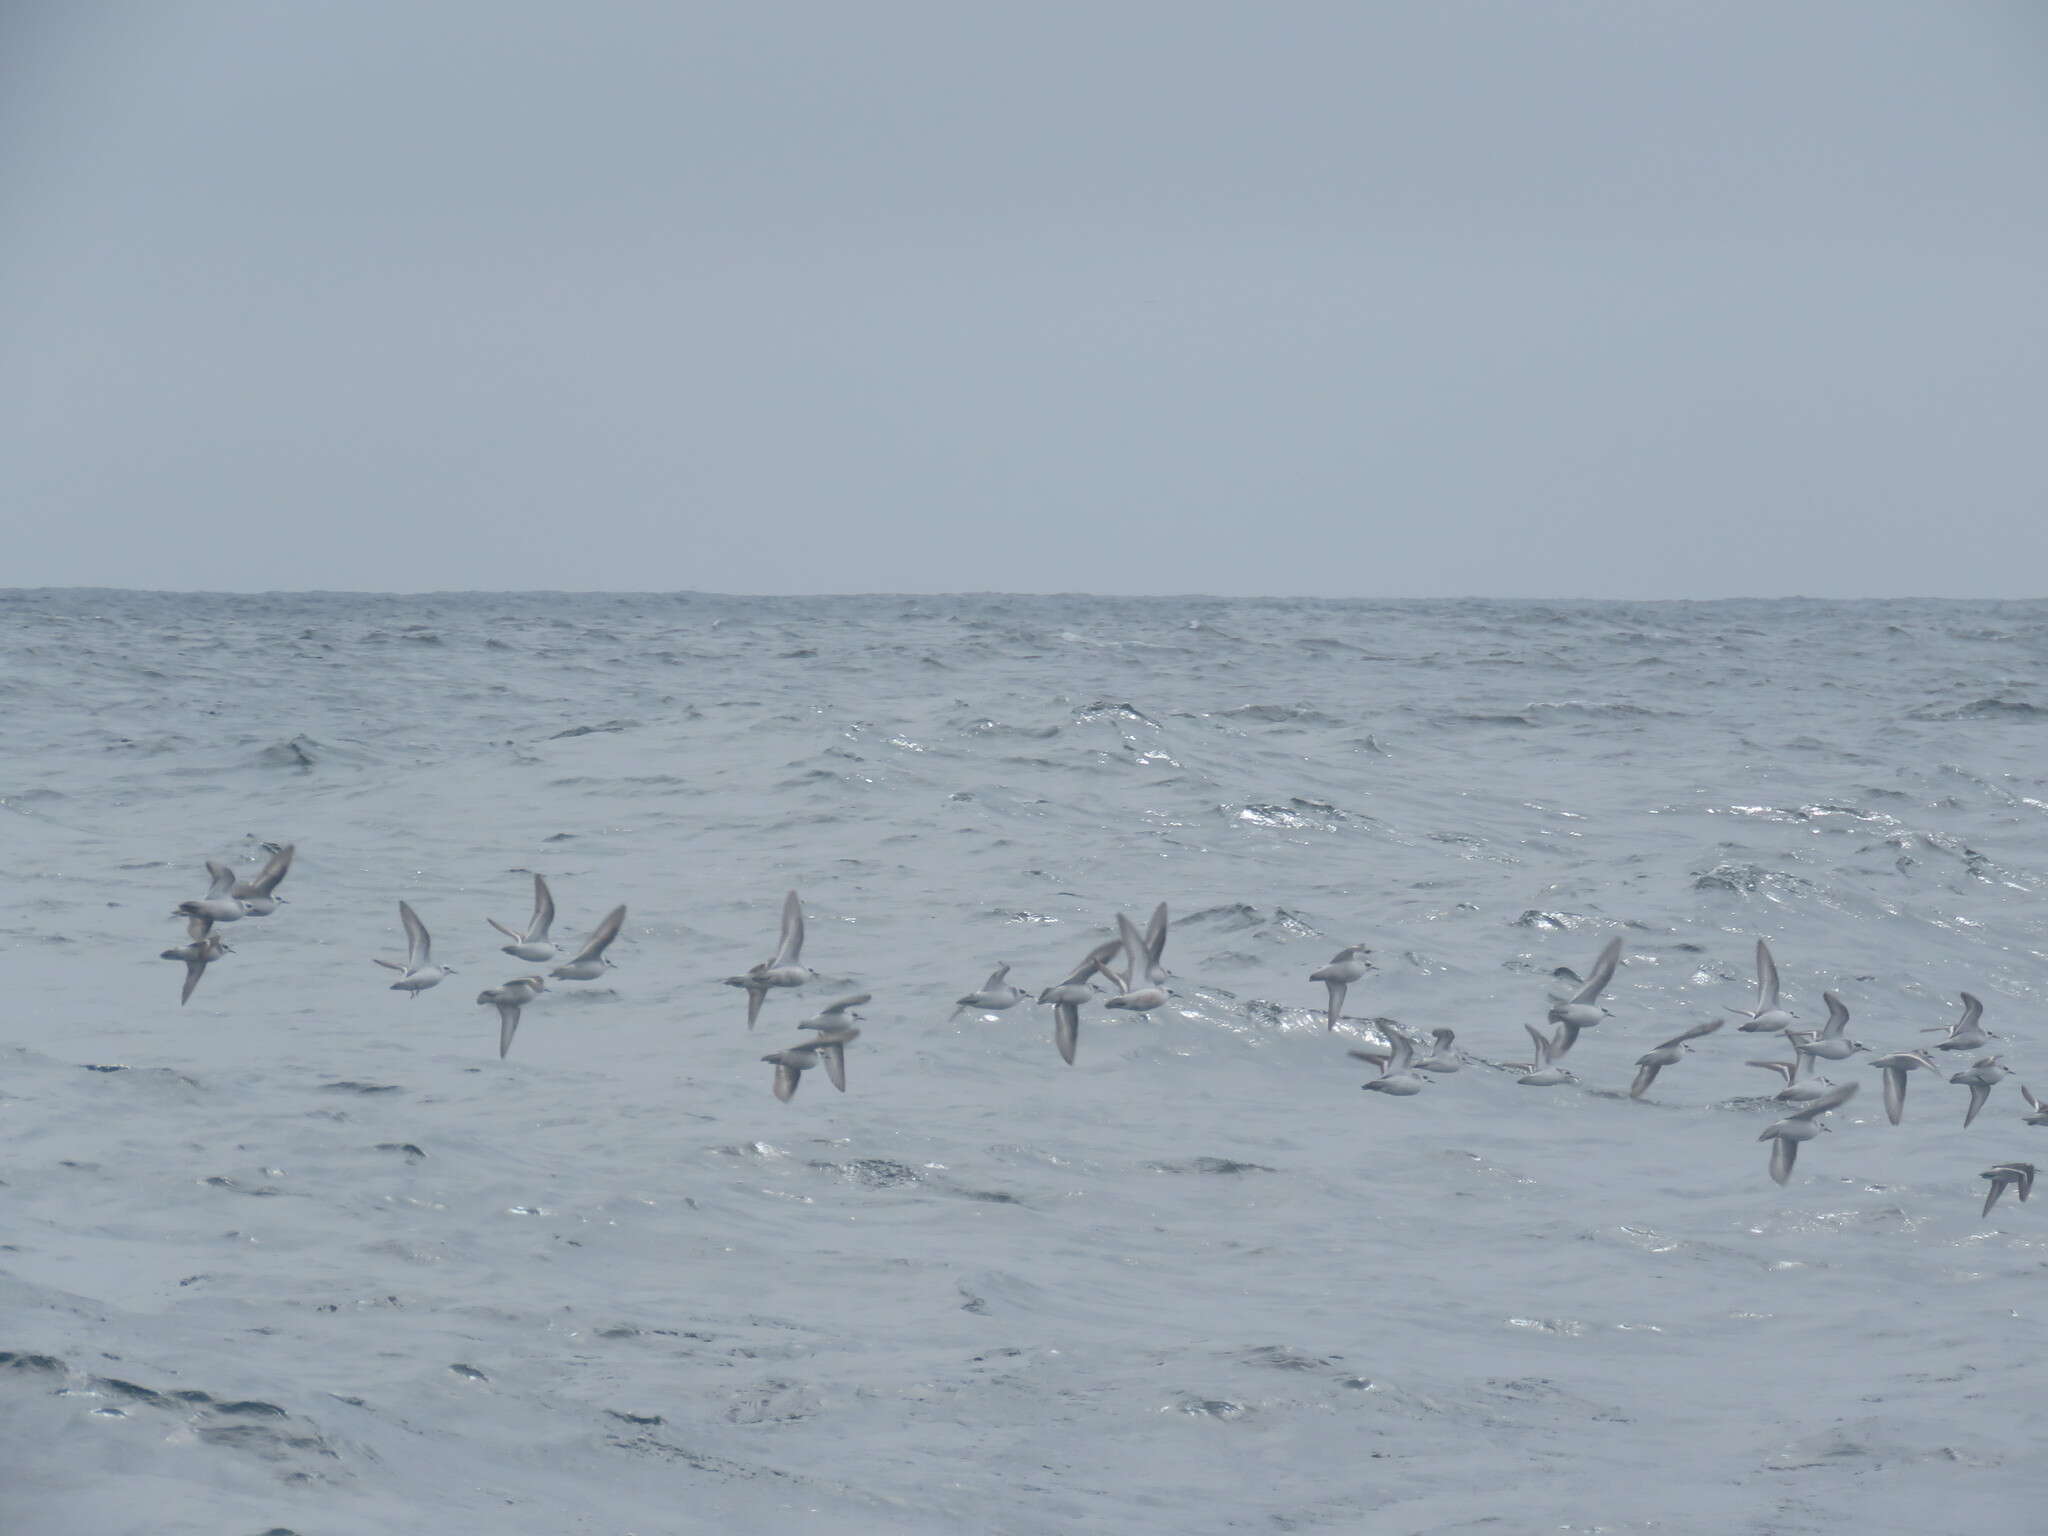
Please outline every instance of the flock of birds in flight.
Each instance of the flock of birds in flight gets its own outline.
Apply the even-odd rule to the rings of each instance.
[[[1871,1048],[1846,1036],[1850,1012],[1836,993],[1823,993],[1829,1019],[1819,1030],[1795,1030],[1796,1016],[1782,1006],[1778,970],[1767,941],[1757,942],[1758,994],[1737,1032],[1780,1038],[1793,1049],[1793,1058],[1745,1062],[1782,1080],[1774,1101],[1794,1107],[1757,1137],[1771,1143],[1769,1174],[1781,1186],[1789,1180],[1801,1145],[1830,1128],[1820,1118],[1855,1097],[1858,1083],[1832,1084],[1818,1070]],[[1067,978],[1041,991],[1036,1002],[1053,1008],[1055,1048],[1069,1066],[1076,1060],[1083,1007],[1099,1001],[1105,1009],[1147,1013],[1169,1002],[1163,958],[1169,927],[1168,907],[1162,902],[1142,930],[1120,912],[1115,936],[1095,945]],[[292,867],[294,845],[265,844],[267,864],[246,880],[227,864],[208,860],[207,895],[180,903],[173,914],[187,919],[189,941],[162,954],[187,966],[179,1003],[188,1002],[210,964],[231,950],[218,932],[221,924],[273,915],[283,900],[275,891]],[[1599,1004],[1620,963],[1622,940],[1608,942],[1574,995],[1551,1000],[1546,1029],[1527,1024],[1534,1060],[1511,1066],[1520,1085],[1549,1088],[1578,1080],[1562,1063],[1584,1033],[1612,1015]],[[771,1090],[784,1103],[796,1094],[804,1072],[823,1065],[835,1089],[846,1091],[845,1047],[860,1036],[855,1009],[872,1000],[865,992],[836,1000],[797,1026],[812,1036],[761,1058],[776,1069]],[[620,933],[628,909],[622,904],[609,911],[575,953],[547,974],[524,974],[481,992],[476,1002],[498,1010],[500,1059],[508,1056],[525,1006],[547,990],[547,981],[597,981],[612,965],[604,953]],[[1348,1054],[1380,1068],[1364,1089],[1402,1098],[1422,1092],[1428,1076],[1455,1073],[1465,1064],[1450,1028],[1433,1029],[1429,1053],[1390,1020],[1372,1021],[1385,1042],[1351,1049]],[[776,953],[724,983],[746,993],[746,1027],[753,1030],[771,993],[805,986],[816,974],[801,963],[806,926],[795,890],[786,893]],[[411,905],[397,904],[408,947],[405,961],[375,960],[400,976],[390,987],[414,998],[456,972],[432,961],[430,934]],[[501,952],[534,965],[559,957],[550,935],[556,907],[544,876],[534,874],[534,909],[523,930],[486,919],[511,941]],[[1366,945],[1351,945],[1308,976],[1326,985],[1326,1030],[1336,1031],[1348,990],[1369,972]],[[1869,1065],[1881,1070],[1887,1119],[1901,1124],[1911,1072],[1940,1070],[1940,1063],[1925,1051],[1901,1050],[1871,1057]],[[1721,1030],[1725,1019],[1693,1025],[1639,1057],[1628,1097],[1640,1100],[1663,1070],[1679,1063],[1695,1042]],[[1030,996],[1007,980],[1011,967],[1003,963],[978,989],[958,999],[954,1013],[1001,1014]],[[1970,1089],[1963,1125],[1971,1125],[2007,1071],[1999,1055],[1981,1055],[1948,1080]],[[1962,993],[1963,1011],[1934,1051],[1977,1052],[1991,1042],[1977,997]],[[1987,1215],[2008,1187],[2027,1201],[2037,1169],[2028,1162],[2003,1162],[1979,1174],[1989,1185],[1981,1213]],[[2048,1106],[2022,1085],[2027,1125],[2048,1126]]]

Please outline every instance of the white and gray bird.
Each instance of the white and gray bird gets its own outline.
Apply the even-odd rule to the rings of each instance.
[[[1737,1027],[1741,1032],[1764,1033],[1781,1032],[1797,1020],[1795,1015],[1781,1006],[1779,976],[1775,961],[1767,941],[1759,938],[1756,950],[1756,966],[1758,974],[1758,992],[1755,1007],[1742,1013],[1748,1021]]]
[[[523,1007],[545,990],[545,979],[536,974],[511,979],[497,987],[481,991],[476,1000],[479,1005],[492,1005],[496,1007],[500,1020],[499,1054],[502,1060],[507,1056],[520,1022]]]
[[[1027,994],[1022,990],[1006,982],[1011,967],[1007,962],[997,966],[980,989],[956,1000],[955,1011],[946,1022],[953,1022],[964,1012],[997,1013],[1005,1011],[1025,999]]]
[[[1792,1104],[1808,1103],[1824,1097],[1834,1091],[1835,1085],[1825,1079],[1809,1079],[1803,1082],[1799,1080],[1800,1061],[1796,1059],[1790,1062],[1771,1060],[1748,1060],[1745,1065],[1775,1072],[1780,1075],[1783,1086],[1773,1097],[1776,1102]]]
[[[2037,1126],[2048,1126],[2048,1104],[2036,1099],[2024,1084],[2020,1090],[2023,1099],[2028,1106],[2030,1113],[2022,1119],[2024,1124]]]
[[[1104,962],[1122,946],[1121,938],[1106,941],[1096,946],[1068,978],[1042,991],[1038,999],[1038,1004],[1054,1006],[1055,1044],[1063,1060],[1070,1065],[1074,1064],[1078,1041],[1080,1008],[1098,996],[1091,980],[1098,974],[1104,974]]]
[[[193,916],[187,919],[188,944],[161,951],[161,959],[184,961],[187,971],[180,998],[181,1007],[185,1004],[196,989],[208,965],[225,953],[233,952],[213,929],[210,919]]]
[[[1845,1030],[1850,1016],[1849,1011],[1838,995],[1832,992],[1826,992],[1822,995],[1828,1011],[1828,1019],[1820,1031],[1786,1031],[1786,1036],[1797,1054],[1810,1062],[1820,1060],[1839,1061],[1870,1047],[1846,1037]]]
[[[815,1042],[805,1042],[762,1056],[763,1061],[774,1065],[776,1069],[773,1085],[773,1093],[778,1100],[787,1103],[797,1091],[803,1072],[819,1065],[820,1046]]]
[[[431,943],[428,931],[408,903],[402,901],[398,904],[400,917],[408,939],[408,954],[404,964],[376,958],[373,963],[401,973],[401,979],[391,985],[390,989],[408,992],[415,1000],[419,993],[439,984],[446,977],[456,974],[453,969],[434,965],[431,959]]]
[[[1960,993],[1963,1011],[1960,1017],[1951,1025],[1921,1031],[1927,1033],[1945,1033],[1945,1038],[1936,1044],[1935,1049],[1947,1051],[1980,1049],[1994,1038],[1979,1025],[1984,1008],[1982,1002],[1970,993]]]
[[[1148,1012],[1169,1001],[1164,985],[1168,975],[1162,963],[1168,925],[1168,907],[1162,902],[1154,911],[1143,935],[1121,912],[1117,917],[1120,946],[1126,955],[1126,970],[1116,978],[1120,992],[1104,1001],[1103,1008]]]
[[[1596,1026],[1609,1015],[1597,1002],[1615,975],[1622,951],[1622,938],[1617,935],[1601,950],[1592,970],[1578,991],[1569,999],[1554,1001],[1547,1019],[1561,1027],[1550,1043],[1552,1059],[1561,1058],[1571,1050],[1583,1030]]]
[[[1838,1108],[1856,1095],[1860,1084],[1850,1083],[1835,1088],[1766,1128],[1757,1139],[1773,1141],[1769,1171],[1770,1177],[1781,1186],[1787,1183],[1794,1167],[1799,1144],[1829,1129],[1820,1123],[1819,1116]]]
[[[1559,1046],[1570,1025],[1561,1022],[1556,1036],[1547,1035],[1535,1025],[1524,1025],[1534,1045],[1535,1060],[1521,1068],[1516,1080],[1519,1085],[1545,1087],[1556,1086],[1576,1081],[1575,1074],[1565,1067],[1555,1064]]]
[[[1371,951],[1362,945],[1351,945],[1339,950],[1327,964],[1310,973],[1309,980],[1324,982],[1327,990],[1326,1030],[1333,1031],[1340,1018],[1348,987],[1363,978],[1371,968],[1364,957]]]
[[[1381,1065],[1381,1075],[1361,1085],[1363,1089],[1397,1096],[1409,1096],[1421,1091],[1425,1080],[1414,1070],[1415,1042],[1406,1034],[1390,1025],[1378,1025],[1389,1046],[1387,1059]],[[1363,1057],[1363,1053],[1355,1050],[1348,1054]]]
[[[1689,1049],[1689,1042],[1713,1033],[1723,1027],[1725,1020],[1715,1019],[1691,1027],[1638,1058],[1636,1064],[1638,1069],[1629,1091],[1629,1098],[1640,1099],[1653,1083],[1661,1069],[1678,1063]]]
[[[245,904],[232,894],[238,878],[232,868],[218,861],[208,860],[205,865],[211,880],[205,897],[180,903],[174,910],[174,915],[190,918],[203,918],[214,923],[225,923],[239,920],[248,913]]]
[[[798,893],[791,889],[786,894],[782,910],[780,938],[777,951],[771,960],[754,965],[744,975],[726,978],[724,984],[743,989],[747,994],[747,1028],[754,1028],[764,999],[772,989],[800,987],[813,979],[814,973],[800,963],[805,935],[804,919]]]
[[[1439,1026],[1431,1031],[1432,1047],[1431,1054],[1414,1062],[1414,1070],[1436,1074],[1451,1074],[1462,1070],[1463,1059],[1454,1047],[1455,1031]]]
[[[1992,1088],[2007,1075],[2000,1056],[1986,1056],[1980,1058],[1968,1068],[1952,1075],[1949,1081],[1953,1084],[1969,1086],[1970,1098],[1963,1124],[1968,1128],[1982,1108]]]
[[[628,907],[621,905],[611,910],[598,924],[575,955],[562,965],[555,967],[550,974],[553,979],[583,981],[598,980],[612,964],[605,956],[606,951],[618,936],[626,917]]]
[[[813,1018],[802,1023],[797,1027],[814,1032],[813,1044],[833,1086],[841,1092],[846,1092],[845,1045],[858,1038],[862,1032],[847,1021],[859,1017],[852,1009],[871,1001],[871,994],[863,993],[840,1000],[828,1006]]]
[[[557,947],[550,941],[549,934],[556,912],[554,901],[544,878],[536,872],[533,876],[534,908],[524,931],[515,930],[491,918],[487,918],[488,924],[515,942],[501,947],[501,952],[522,960],[535,963],[549,960],[557,954]]]
[[[1987,1216],[2006,1188],[2014,1188],[2019,1201],[2023,1203],[2029,1198],[2036,1173],[2036,1165],[2020,1162],[2010,1162],[1995,1165],[1978,1176],[1990,1182],[1980,1216]]]
[[[268,917],[285,899],[275,895],[276,888],[289,871],[295,852],[295,845],[266,843],[261,846],[270,856],[260,871],[247,880],[237,880],[229,895],[243,903],[246,915],[253,917]]]
[[[1882,1071],[1885,1109],[1890,1123],[1897,1126],[1902,1120],[1909,1073],[1916,1070],[1939,1070],[1939,1064],[1922,1053],[1901,1051],[1875,1057],[1869,1065]]]

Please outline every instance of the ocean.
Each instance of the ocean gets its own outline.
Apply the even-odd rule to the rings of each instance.
[[[8,987],[0,1052],[0,1528],[10,1536],[803,1533],[1830,1533],[2040,1530],[2048,1198],[1980,1214],[1986,1168],[2048,1147],[2021,1119],[2048,959],[2048,602],[1653,603],[956,596],[170,594],[69,590],[0,592],[0,933]],[[1967,1130],[1964,1089],[1922,1071],[1894,1128],[1865,1054],[1826,1068],[1860,1087],[1779,1188],[1767,1176],[1771,1040],[1735,1032],[1763,937],[1803,1023],[1838,991],[1871,1052],[1932,1047],[1970,991],[2012,1072]],[[1172,1002],[1147,1017],[1087,1009],[1073,1067],[1053,1051],[1049,1008],[948,1016],[1000,961],[1033,994],[1165,901]],[[557,984],[529,1008],[508,1060],[477,991],[527,971],[485,920],[524,921],[533,871],[550,880],[570,948],[616,903],[630,908],[605,981]],[[222,927],[231,948],[180,1008],[177,903],[204,894],[208,858],[253,871],[265,841],[297,846],[280,911]],[[1560,1088],[1519,1086],[1529,1025],[1615,935],[1625,959]],[[842,1095],[815,1071],[781,1104],[763,1063],[822,1002],[871,991]],[[1466,1066],[1405,1099],[1360,1091],[1373,1019],[1454,1031]],[[807,911],[810,987],[770,997],[752,1033],[728,977],[770,956],[786,889]],[[415,999],[389,989],[404,899],[455,976]],[[1333,1036],[1308,973],[1353,942],[1372,951]],[[1730,1021],[1631,1102],[1636,1056],[1713,1017]]]

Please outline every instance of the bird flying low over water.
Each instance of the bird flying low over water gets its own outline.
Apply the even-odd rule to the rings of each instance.
[[[1066,1064],[1074,1064],[1078,1041],[1080,1008],[1097,996],[1091,980],[1098,974],[1109,975],[1103,963],[1123,945],[1119,937],[1098,944],[1068,978],[1042,991],[1038,999],[1039,1005],[1053,1005],[1055,1025],[1054,1039],[1057,1050]]]
[[[1839,1061],[1870,1047],[1846,1037],[1845,1031],[1850,1015],[1846,1006],[1835,992],[1824,992],[1823,999],[1830,1017],[1820,1031],[1786,1031],[1786,1038],[1792,1044],[1796,1054],[1810,1062],[1820,1060]]]
[[[605,956],[606,950],[618,936],[627,914],[626,905],[619,905],[606,915],[588,937],[581,948],[570,960],[555,968],[550,974],[553,979],[584,981],[599,979],[612,964]]]
[[[238,921],[248,913],[244,903],[231,894],[238,880],[231,867],[210,859],[205,866],[211,880],[205,897],[179,903],[173,915],[205,919],[213,923]]]
[[[1759,939],[1756,950],[1756,964],[1758,975],[1758,992],[1755,1006],[1743,1015],[1749,1020],[1738,1027],[1741,1032],[1766,1033],[1781,1032],[1796,1020],[1796,1016],[1781,1006],[1779,974],[1767,940]]]
[[[813,1018],[802,1023],[797,1027],[814,1032],[813,1044],[832,1084],[839,1091],[846,1092],[845,1046],[861,1036],[862,1031],[847,1021],[860,1017],[850,1011],[871,1001],[871,994],[864,993],[842,999],[829,1005]]]
[[[295,852],[295,845],[264,843],[263,847],[271,856],[258,873],[247,880],[237,880],[229,894],[243,904],[247,916],[266,917],[273,914],[276,908],[285,899],[275,895],[276,888],[289,871]]]
[[[2000,1056],[1986,1056],[1980,1058],[1968,1068],[1951,1076],[1950,1084],[1967,1085],[1971,1093],[1963,1124],[1966,1128],[1972,1123],[1984,1105],[1992,1088],[2007,1075]]]
[[[1961,1015],[1952,1025],[1921,1031],[1928,1033],[1945,1033],[1945,1038],[1936,1044],[1935,1049],[1946,1051],[1980,1049],[1993,1038],[1980,1024],[1983,1008],[1982,1001],[1966,992],[1959,994],[1964,1009]]]
[[[1787,1183],[1796,1161],[1799,1144],[1827,1130],[1818,1117],[1839,1107],[1855,1096],[1860,1085],[1851,1083],[1833,1089],[1765,1129],[1756,1139],[1773,1143],[1769,1169],[1770,1177],[1781,1186]]]
[[[501,947],[501,952],[529,962],[541,962],[553,958],[558,950],[548,937],[556,913],[554,901],[544,878],[536,872],[533,876],[534,908],[524,931],[516,931],[492,918],[487,918],[488,924],[515,942]]]
[[[1869,1065],[1882,1071],[1885,1109],[1890,1123],[1897,1126],[1902,1120],[1909,1073],[1915,1070],[1938,1070],[1938,1064],[1927,1056],[1917,1052],[1896,1052],[1874,1058]]]
[[[1551,1059],[1561,1058],[1571,1050],[1583,1030],[1593,1027],[1610,1015],[1598,1005],[1598,1000],[1615,975],[1622,950],[1623,939],[1617,934],[1601,951],[1590,974],[1577,992],[1569,999],[1555,1002],[1548,1014],[1549,1021],[1558,1024],[1560,1028],[1555,1038],[1549,1042]]]
[[[1561,1022],[1557,1036],[1550,1036],[1536,1026],[1525,1024],[1525,1029],[1532,1040],[1535,1058],[1516,1079],[1518,1085],[1546,1087],[1562,1085],[1576,1080],[1574,1072],[1555,1064],[1558,1044],[1564,1037],[1569,1025]]]
[[[792,890],[787,892],[783,906],[780,940],[774,958],[750,968],[744,975],[726,978],[724,984],[744,989],[748,996],[747,1027],[753,1029],[768,992],[774,989],[800,987],[813,978],[814,973],[800,963],[805,934],[804,920],[798,893]]]
[[[1339,950],[1327,964],[1310,973],[1309,980],[1324,982],[1327,990],[1327,1008],[1326,1031],[1333,1031],[1340,1018],[1348,987],[1363,978],[1371,968],[1364,957],[1371,952],[1364,945],[1351,945]]]
[[[1169,1001],[1164,985],[1167,975],[1162,963],[1168,925],[1168,907],[1162,902],[1154,911],[1143,935],[1121,912],[1117,916],[1120,945],[1126,956],[1126,969],[1120,977],[1107,971],[1120,984],[1118,994],[1104,1001],[1104,1008],[1148,1012]]]
[[[1715,1019],[1694,1026],[1673,1037],[1637,1059],[1638,1070],[1629,1091],[1629,1098],[1640,1099],[1653,1083],[1661,1069],[1679,1062],[1689,1048],[1689,1042],[1715,1032],[1723,1027],[1724,1020]]]
[[[1995,1165],[1978,1176],[1991,1182],[1979,1216],[1987,1216],[2006,1188],[2014,1188],[2019,1201],[2023,1203],[2029,1198],[2036,1171],[2035,1165],[2022,1162],[2011,1162]]]
[[[160,952],[161,958],[185,962],[187,972],[180,998],[181,1006],[188,1002],[209,964],[225,953],[233,953],[214,930],[211,920],[196,916],[188,917],[187,927],[189,943]]]
[[[776,1066],[772,1091],[777,1099],[786,1103],[793,1097],[800,1085],[802,1073],[819,1065],[819,1045],[814,1042],[807,1042],[764,1055],[761,1059]]]
[[[524,1005],[535,999],[545,988],[545,980],[536,974],[512,979],[495,988],[484,989],[477,997],[477,1005],[495,1005],[500,1019],[499,1053],[501,1060],[507,1056],[520,1022]]]
[[[1381,1030],[1388,1042],[1389,1052],[1379,1076],[1361,1085],[1363,1089],[1397,1096],[1411,1096],[1421,1091],[1426,1081],[1414,1071],[1415,1043],[1411,1037],[1392,1026],[1382,1025]],[[1354,1050],[1348,1053],[1368,1060],[1362,1052]]]
[[[948,1019],[949,1023],[957,1019],[961,1013],[971,1010],[986,1013],[1002,1012],[1023,1001],[1027,994],[1020,989],[1007,983],[1006,978],[1012,966],[1006,963],[998,965],[981,988],[957,1000],[954,1012]]]
[[[408,956],[403,964],[378,958],[373,962],[388,969],[401,972],[401,979],[391,985],[390,990],[407,991],[415,1000],[419,993],[439,984],[445,977],[455,974],[453,969],[433,965],[431,958],[431,943],[428,931],[408,903],[402,901],[398,904],[401,921],[408,938]]]

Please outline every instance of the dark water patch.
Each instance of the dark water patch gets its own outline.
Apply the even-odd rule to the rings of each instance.
[[[581,737],[595,734],[618,733],[640,727],[642,722],[631,719],[615,719],[598,724],[575,726],[555,733],[547,739],[557,740]]]
[[[810,1168],[832,1173],[849,1182],[865,1188],[892,1188],[916,1185],[925,1181],[925,1175],[919,1170],[892,1160],[870,1158],[838,1163],[815,1161],[808,1164]]]
[[[352,1080],[341,1080],[320,1084],[321,1091],[344,1092],[367,1095],[401,1092],[399,1085],[374,1083]]]
[[[1249,1173],[1277,1173],[1279,1169],[1251,1162],[1205,1155],[1182,1161],[1154,1161],[1143,1164],[1146,1169],[1155,1172],[1175,1174],[1239,1175]]]
[[[2000,696],[1990,696],[1955,706],[1926,706],[1909,712],[1907,718],[1924,721],[1987,720],[2026,721],[2048,716],[2048,709],[2025,700]]]
[[[1751,863],[1723,863],[1693,875],[1692,889],[1705,892],[1717,891],[1803,898],[1815,894],[1819,887],[1802,877]]]

